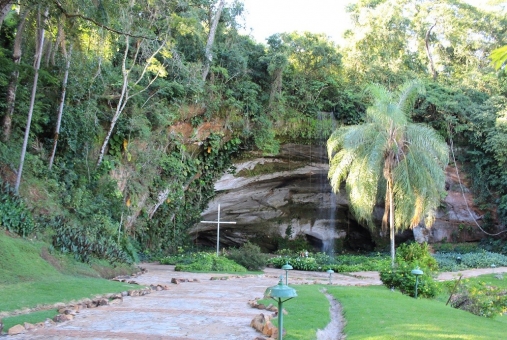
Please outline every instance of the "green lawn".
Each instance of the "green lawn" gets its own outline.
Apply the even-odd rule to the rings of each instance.
[[[284,329],[288,330],[286,335],[282,339],[303,339],[307,340],[315,338],[315,335],[318,329],[325,328],[330,321],[329,302],[326,297],[321,291],[324,287],[321,285],[303,285],[299,286],[290,286],[296,289],[299,296],[283,303],[283,308],[289,313],[284,316]],[[262,301],[267,305],[271,303],[277,307],[277,302],[271,299]],[[272,320],[276,326],[277,320]]]
[[[49,280],[42,280],[34,282],[21,282],[16,284],[4,285],[0,285],[0,311],[11,311],[28,307],[35,307],[41,305],[53,304],[59,302],[68,302],[75,300],[94,297],[99,294],[114,293],[137,288],[138,286],[109,280],[92,278],[81,278],[61,275],[63,276]]]
[[[416,299],[391,291],[383,286],[353,287],[317,285],[297,285],[291,286],[297,290],[298,297],[284,303],[284,308],[289,312],[284,317],[284,327],[287,332],[283,339],[290,340],[305,340],[316,339],[316,330],[325,327],[330,320],[329,311],[329,302],[320,290],[325,289],[337,299],[342,306],[346,324],[344,330],[348,340],[427,339],[467,339],[474,340],[487,339],[496,340],[506,338],[507,326],[507,316],[499,316],[492,319],[476,316],[467,312],[455,309],[438,300]],[[263,300],[264,304],[271,300]]]
[[[0,230],[0,315],[4,315],[3,319],[6,330],[16,323],[44,321],[48,317],[55,314],[55,310],[36,312],[29,315],[6,317],[14,311],[29,308],[34,308],[61,302],[66,303],[109,293],[116,293],[140,287],[138,286],[100,278],[100,271],[114,273],[120,269],[103,263],[85,264],[77,262],[68,256],[48,254],[47,244],[9,236],[5,232]]]

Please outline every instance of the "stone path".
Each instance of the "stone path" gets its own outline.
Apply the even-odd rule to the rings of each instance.
[[[263,275],[243,277],[235,277],[228,275],[175,272],[173,266],[153,264],[142,264],[149,271],[137,278],[136,282],[143,285],[158,284],[170,285],[169,290],[159,291],[140,297],[125,297],[122,304],[105,306],[80,311],[74,320],[57,324],[53,326],[29,331],[24,334],[16,335],[14,339],[133,339],[163,339],[178,340],[182,339],[231,340],[252,340],[261,335],[250,326],[250,321],[262,311],[250,307],[247,301],[262,298],[266,288],[275,285],[283,271],[279,269],[266,268]],[[377,272],[359,272],[349,275],[333,274],[332,283],[339,285],[381,285]],[[327,273],[296,271],[292,270],[289,275],[289,284],[328,283],[329,277]],[[463,274],[471,276],[492,272],[492,269],[462,271]],[[172,278],[197,279],[199,282],[170,283]],[[507,267],[495,268],[496,273],[507,272]],[[229,278],[222,280],[211,280],[211,277],[225,277]]]

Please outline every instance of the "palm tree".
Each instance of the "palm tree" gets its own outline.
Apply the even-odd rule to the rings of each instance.
[[[330,162],[330,167],[328,175],[333,191],[338,192],[344,181],[352,211],[357,219],[366,223],[370,228],[374,228],[372,215],[375,205],[384,199],[385,207],[382,223],[383,231],[389,226],[392,264],[394,267],[395,246],[394,239],[395,231],[418,225],[424,217],[425,226],[431,226],[445,186],[445,168],[448,162],[449,152],[447,144],[435,130],[427,126],[410,122],[407,115],[413,108],[417,97],[425,88],[417,81],[406,82],[396,93],[389,92],[385,87],[378,85],[369,85],[368,90],[372,96],[373,102],[366,112],[366,122],[360,125],[339,127],[330,137],[327,145]]]

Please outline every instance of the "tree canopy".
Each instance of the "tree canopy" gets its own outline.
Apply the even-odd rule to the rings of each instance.
[[[453,146],[480,204],[491,214],[485,220],[491,229],[504,227],[507,221],[507,172],[505,112],[507,81],[505,70],[491,65],[491,52],[507,45],[505,11],[484,11],[458,0],[356,0],[348,8],[353,24],[341,47],[319,32],[278,32],[261,45],[240,32],[242,1],[201,0],[117,1],[36,0],[0,1],[0,118],[2,125],[0,148],[0,176],[5,199],[0,203],[24,206],[34,220],[2,220],[2,226],[24,234],[37,230],[50,236],[55,247],[79,254],[117,259],[132,258],[137,251],[173,251],[189,241],[186,231],[199,219],[199,214],[213,196],[213,181],[229,168],[234,157],[249,149],[276,155],[282,142],[321,143],[332,134],[332,124],[321,123],[321,112],[330,112],[340,131],[352,130],[352,126],[370,126],[376,117],[372,109],[381,102],[390,103],[396,98],[388,95],[408,80],[419,79],[424,91],[407,101],[405,127],[423,123],[434,128],[430,139],[443,138]],[[411,213],[397,217],[399,227],[410,225],[413,217],[428,212],[436,203],[423,203],[437,191],[414,191],[412,198],[398,205],[399,209],[418,208]],[[392,182],[394,192],[407,192],[411,185]],[[100,246],[91,249],[86,235],[102,235],[93,241]],[[429,160],[403,158],[406,167]],[[10,193],[19,176],[19,197]],[[422,182],[428,173],[421,172],[410,180]],[[26,157],[21,157],[26,138]],[[503,63],[503,54],[493,59]],[[412,139],[405,147],[421,141]],[[429,136],[431,129],[420,131]],[[35,67],[39,55],[40,68]]]

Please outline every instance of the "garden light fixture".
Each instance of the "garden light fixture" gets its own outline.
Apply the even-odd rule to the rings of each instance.
[[[285,284],[288,285],[288,271],[293,269],[293,268],[290,264],[289,265],[287,261],[286,264],[281,267],[281,269],[285,270],[286,276]]]
[[[332,283],[332,279],[331,281],[332,274],[335,272],[331,269],[328,269],[327,272],[329,275],[329,282],[330,286]]]
[[[287,301],[297,296],[296,290],[287,286],[283,284],[283,276],[281,276],[278,284],[274,286],[267,288],[264,294],[265,298],[271,298],[278,302],[278,339],[282,340],[283,330],[283,302]]]
[[[417,298],[418,292],[418,288],[419,276],[423,275],[423,271],[418,268],[420,267],[418,267],[410,272],[416,276],[415,293],[415,298]]]

